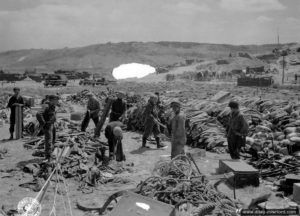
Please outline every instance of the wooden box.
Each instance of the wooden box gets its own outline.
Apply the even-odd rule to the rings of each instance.
[[[239,160],[220,160],[219,163],[219,173],[221,174],[225,173],[232,172],[234,173],[234,177],[230,178],[229,181],[232,186],[234,186],[234,181],[235,183],[235,187],[237,188],[241,188],[247,186],[255,186],[255,187],[259,186],[259,171],[254,168],[243,161]]]

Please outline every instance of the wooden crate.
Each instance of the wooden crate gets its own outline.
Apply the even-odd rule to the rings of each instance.
[[[235,177],[230,178],[229,181],[231,185],[234,185],[234,180],[236,188],[241,188],[247,186],[259,186],[259,172],[251,166],[244,162],[239,160],[220,160],[219,163],[219,173],[221,174],[225,173],[232,172],[234,173]]]

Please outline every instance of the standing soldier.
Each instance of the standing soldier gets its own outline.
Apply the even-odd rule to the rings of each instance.
[[[142,140],[142,147],[146,147],[146,142],[148,137],[153,133],[154,136],[156,141],[157,147],[158,148],[164,148],[166,147],[164,144],[160,143],[160,137],[158,136],[160,133],[159,127],[158,114],[157,101],[158,99],[156,95],[152,95],[150,98],[143,114],[144,120],[145,118],[144,128],[144,132]]]
[[[248,124],[241,113],[240,114],[239,105],[236,101],[231,101],[229,104],[231,111],[229,122],[226,132],[227,132],[227,136],[228,146],[229,152],[232,159],[239,159],[240,157],[240,153],[241,147],[245,146],[246,138],[248,131]]]
[[[126,95],[122,92],[117,92],[117,99],[112,103],[110,117],[110,122],[114,121],[118,121],[122,119],[120,118],[126,118],[126,103],[123,99],[125,96]]]
[[[83,121],[81,125],[81,131],[84,132],[88,126],[91,118],[93,118],[92,119],[96,127],[99,121],[100,103],[96,98],[94,94],[91,92],[90,92],[86,95],[88,96],[87,111]]]
[[[157,106],[159,107],[161,105],[160,94],[159,92],[155,92],[155,94],[157,97]]]
[[[55,95],[50,95],[48,99],[48,102],[46,102],[48,105],[45,109],[37,113],[36,117],[39,122],[40,125],[43,129],[44,134],[45,138],[45,157],[49,162],[50,160],[52,151],[55,143],[56,131],[54,124],[56,120],[56,114],[55,107],[57,106],[59,99],[59,97]]]
[[[173,158],[177,156],[177,155],[184,154],[184,146],[186,143],[186,137],[185,124],[186,118],[185,114],[181,111],[181,105],[179,102],[175,101],[171,103],[171,108],[173,109],[174,115],[170,122],[170,127],[168,127],[172,130],[168,132],[171,134],[171,158]]]
[[[14,95],[10,98],[8,103],[7,108],[10,108],[11,111],[10,116],[10,129],[9,127],[10,135],[10,140],[14,139],[13,138],[15,123],[15,118],[16,112],[15,114],[16,108],[16,106],[22,106],[24,105],[24,101],[21,95],[20,94],[20,88],[16,87],[12,90],[14,91]],[[20,119],[23,119],[23,110],[22,113],[22,118]],[[23,122],[22,124],[22,131],[23,129]]]

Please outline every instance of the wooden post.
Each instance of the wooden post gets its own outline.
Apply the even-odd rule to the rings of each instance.
[[[16,139],[18,139],[22,138],[23,129],[22,125],[23,127],[23,118],[22,105],[16,105],[15,110],[15,133]]]
[[[284,85],[285,71],[284,72],[285,64],[285,57],[283,54],[283,57],[282,70],[283,68],[282,73],[282,85]]]
[[[113,100],[112,98],[108,98],[104,109],[100,120],[97,125],[95,129],[95,137],[99,137],[100,135],[101,130],[104,124],[110,110]]]

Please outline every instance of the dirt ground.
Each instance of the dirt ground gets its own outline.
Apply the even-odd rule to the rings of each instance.
[[[129,170],[117,175],[129,181],[125,184],[115,183],[109,183],[96,187],[92,194],[85,194],[77,190],[79,183],[73,180],[67,180],[69,186],[73,215],[76,216],[81,216],[85,214],[76,208],[76,201],[80,199],[90,206],[101,206],[110,195],[118,191],[128,189],[135,188],[138,183],[150,176],[156,162],[160,160],[162,155],[170,155],[170,143],[167,141],[163,142],[169,146],[166,150],[159,150],[155,149],[155,145],[150,144],[151,148],[146,150],[140,148],[142,135],[134,132],[126,132],[124,138],[124,149],[127,161],[122,164]],[[7,148],[9,153],[5,158],[0,161],[0,186],[0,204],[4,205],[11,208],[15,208],[18,203],[22,198],[29,197],[34,197],[38,194],[28,189],[19,187],[19,185],[33,180],[32,175],[27,174],[19,170],[26,164],[38,160],[31,156],[32,150],[24,150],[22,140],[17,140],[13,141],[0,143],[0,148]],[[218,167],[220,159],[229,159],[229,154],[217,154],[206,152],[206,156],[204,159],[197,156],[198,149],[192,149],[186,146],[186,151],[193,154],[202,173],[208,175],[213,175]],[[246,204],[250,202],[251,198],[263,191],[268,191],[263,187],[255,188],[250,187],[236,190],[237,198]],[[41,215],[48,215],[53,205],[54,195],[54,181],[49,187],[42,203],[43,210]],[[232,188],[222,183],[219,187],[221,191],[233,198],[233,192]],[[64,213],[64,207],[59,197],[57,201],[56,208],[57,213]],[[0,137],[8,138],[8,127],[6,126],[0,129]],[[103,133],[101,136],[104,142],[105,140]],[[127,166],[133,164],[133,166]]]
[[[156,162],[160,160],[162,155],[170,155],[170,144],[168,140],[163,142],[169,146],[166,150],[156,150],[154,145],[150,145],[154,148],[148,149],[140,149],[142,135],[134,132],[126,132],[124,136],[124,149],[127,160],[123,165],[128,170],[116,176],[118,176],[129,181],[125,184],[113,183],[102,184],[95,188],[92,194],[85,194],[77,190],[79,185],[76,181],[67,179],[70,192],[70,198],[72,210],[74,216],[81,216],[85,213],[76,208],[76,201],[80,199],[92,206],[101,206],[108,196],[118,191],[126,189],[135,188],[139,182],[150,176]],[[25,197],[34,197],[38,194],[28,189],[19,187],[19,185],[33,180],[32,175],[27,174],[20,170],[25,164],[38,160],[31,156],[32,150],[23,149],[23,140],[14,140],[12,141],[0,141],[0,148],[7,148],[8,154],[2,159],[0,159],[0,205],[4,205],[8,209],[15,209],[19,201]],[[171,86],[166,84],[151,85],[137,84],[131,87],[130,91],[143,89],[143,91],[154,91],[156,87],[161,87],[157,90],[168,91],[179,89],[182,93],[181,96],[202,99],[208,97],[220,90],[229,90],[241,96],[260,95],[264,97],[281,99],[284,98],[294,100],[298,100],[299,94],[297,90],[262,89],[244,88],[235,87],[233,83],[213,84],[198,83],[172,83]],[[229,159],[229,154],[218,154],[207,152],[205,158],[201,158],[197,155],[198,149],[192,149],[186,146],[186,151],[193,154],[200,169],[203,174],[212,175],[218,167],[220,159]],[[263,184],[257,188],[249,187],[242,189],[236,191],[237,198],[247,205],[251,199],[261,193],[271,191]],[[54,182],[52,182],[46,194],[42,203],[43,210],[41,215],[48,215],[53,205],[54,195]],[[63,215],[64,211],[64,206],[62,201],[62,197],[58,197],[56,204],[56,215]],[[218,188],[232,198],[233,192],[232,188],[222,183]],[[4,125],[0,130],[0,140],[9,138],[8,125]],[[28,86],[23,86],[28,89],[23,91],[24,94],[35,92],[36,94],[40,94],[39,87],[33,89]],[[80,88],[70,88],[64,89],[62,93],[68,93],[80,91]],[[125,84],[116,86],[120,89],[125,88],[129,89],[130,84]],[[101,134],[102,141],[106,141],[105,136]],[[43,90],[44,91],[60,91],[60,89],[53,90]],[[83,109],[75,106],[75,110]],[[91,128],[94,123],[90,123]]]

